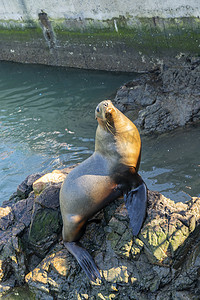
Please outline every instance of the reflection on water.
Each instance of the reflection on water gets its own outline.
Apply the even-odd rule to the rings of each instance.
[[[135,76],[134,74],[101,72],[60,68],[43,66],[28,65],[0,62],[0,187],[1,191],[0,198],[0,204],[3,200],[7,200],[16,189],[18,184],[28,175],[40,171],[46,171],[64,167],[81,161],[90,155],[94,148],[94,139],[96,127],[96,121],[94,117],[94,111],[97,104],[104,99],[114,95],[118,87]]]
[[[46,171],[65,167],[81,161],[88,157],[94,150],[94,139],[97,122],[94,118],[94,111],[97,104],[104,99],[112,97],[119,86],[133,78],[135,74],[117,74],[113,73],[59,68],[43,66],[25,65],[0,62],[0,187],[1,191],[0,202],[7,199],[16,189],[18,184],[28,175],[40,171]],[[175,200],[184,201],[188,199],[187,193],[195,196],[199,195],[200,167],[199,153],[200,145],[200,138],[199,127],[192,127],[163,135],[159,137],[143,137],[143,148],[140,172],[150,189],[160,191]]]
[[[184,202],[190,199],[190,196],[200,196],[200,124],[180,129],[162,135],[157,137],[153,136],[143,138],[143,153],[141,167],[141,174],[145,179],[149,189],[161,191],[166,196],[176,201],[182,201]]]

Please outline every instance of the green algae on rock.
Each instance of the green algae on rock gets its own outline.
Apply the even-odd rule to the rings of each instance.
[[[31,192],[26,199],[18,199],[17,203],[11,200],[10,207],[6,201],[0,213],[0,265],[0,290],[2,295],[9,292],[16,284],[23,285],[25,281],[37,299],[124,299],[130,297],[134,299],[160,299],[164,297],[168,300],[186,296],[193,300],[200,293],[200,287],[198,279],[200,267],[200,248],[199,237],[200,215],[200,198],[193,198],[187,203],[175,203],[157,192],[148,191],[148,213],[142,229],[137,238],[132,236],[127,212],[125,207],[121,200],[117,200],[114,204],[104,209],[104,213],[100,212],[97,216],[99,222],[90,222],[81,241],[91,252],[102,276],[102,282],[90,283],[73,257],[67,251],[59,238],[61,230],[59,205],[58,200],[58,192],[61,182],[55,182],[47,180],[45,189],[44,185],[45,179],[41,177],[42,187],[40,194]],[[57,215],[54,220],[48,217],[49,210]],[[48,231],[49,220],[53,220],[54,227],[50,226]],[[71,170],[64,170],[65,175]],[[54,177],[55,172],[47,177]]]
[[[49,65],[73,67],[114,71],[145,71],[153,69],[164,64],[173,63],[182,63],[178,60],[183,53],[185,56],[192,55],[198,55],[199,51],[199,18],[190,16],[179,18],[164,18],[156,16],[148,17],[142,17],[120,16],[108,19],[77,18],[73,19],[67,18],[51,18],[44,12],[40,12],[39,19],[13,20],[0,20],[0,31],[1,35],[0,48],[1,59],[19,62],[34,63],[41,63]],[[46,18],[41,20],[41,15]]]

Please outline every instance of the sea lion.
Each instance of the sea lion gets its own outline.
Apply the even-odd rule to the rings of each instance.
[[[114,106],[110,100],[104,100],[96,107],[95,116],[98,122],[95,141],[95,151],[91,156],[76,167],[68,174],[62,185],[60,192],[60,205],[63,222],[63,230],[62,234],[64,243],[66,247],[75,257],[87,275],[91,280],[95,281],[97,277],[101,278],[99,271],[89,253],[77,242],[83,234],[86,223],[94,214],[114,200],[123,195],[130,219],[133,235],[138,235],[146,215],[147,195],[147,188],[141,177],[137,173],[139,168],[141,153],[141,141],[139,133],[135,125],[122,113]]]

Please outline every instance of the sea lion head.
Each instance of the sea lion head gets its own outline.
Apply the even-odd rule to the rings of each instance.
[[[116,116],[117,112],[117,110],[114,106],[110,100],[105,100],[101,102],[100,102],[96,108],[95,113],[95,117],[97,120],[99,124],[99,125],[104,127],[109,124],[110,125],[112,125]]]
[[[112,159],[113,171],[115,173],[120,173],[121,171],[118,172],[118,168],[120,171],[124,165],[125,169],[132,170],[132,174],[133,173],[138,170],[140,160],[141,146],[141,142],[140,135],[136,127],[130,119],[129,119],[121,112],[114,106],[110,100],[104,100],[97,105],[95,112],[95,116],[98,122],[99,126],[97,127],[95,143],[95,150],[100,152],[111,161]]]

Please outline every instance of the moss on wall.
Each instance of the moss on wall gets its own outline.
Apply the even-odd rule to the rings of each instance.
[[[113,54],[120,62],[123,53],[124,59],[129,64],[128,60],[132,59],[138,61],[139,56],[144,63],[148,62],[143,57],[144,55],[150,59],[153,55],[159,60],[166,56],[177,57],[182,53],[186,54],[199,55],[200,49],[200,44],[199,40],[200,32],[200,18],[191,17],[178,19],[175,18],[167,19],[157,17],[149,18],[128,18],[121,17],[108,20],[78,19],[65,19],[51,20],[46,14],[49,26],[43,26],[39,20],[31,20],[24,22],[17,22],[12,20],[6,21],[0,20],[0,30],[1,42],[0,59],[5,57],[11,60],[9,55],[6,56],[6,46],[12,48],[17,45],[18,49],[28,42],[28,47],[38,48],[42,47],[48,50],[56,49],[58,56],[61,52],[59,65],[64,65],[76,67],[77,60],[77,67],[95,68],[99,69],[99,65],[95,65],[95,61],[101,59],[102,54],[106,61],[106,55],[110,56]],[[90,55],[93,54],[93,62],[85,65],[79,62],[81,55]],[[52,64],[51,59],[45,57],[53,53],[46,52],[43,59],[44,63]],[[31,62],[38,62],[36,52],[34,52],[35,57],[32,57]],[[73,63],[68,59],[69,53],[73,53]],[[115,70],[122,70],[119,65]],[[105,69],[112,69],[112,67],[108,66]],[[1,58],[1,51],[5,52]],[[15,55],[14,59],[20,61]],[[29,62],[28,55],[25,60]],[[23,48],[21,53],[18,57],[23,54]],[[131,70],[134,68],[132,63]],[[102,62],[102,69],[104,68]]]
[[[164,19],[156,17],[157,18],[138,18],[134,20],[122,17],[109,20],[97,21],[92,19],[76,20],[66,20],[62,19],[58,20],[52,20],[52,25],[56,34],[57,38],[62,40],[60,41],[68,40],[77,42],[78,40],[87,43],[94,42],[98,43],[104,41],[122,42],[139,50],[144,51],[144,53],[151,51],[157,51],[165,49],[179,49],[183,51],[188,51],[199,52],[200,48],[200,43],[199,39],[200,33],[200,19],[198,18]],[[35,21],[31,20],[24,23],[12,20],[6,21],[0,20],[0,32],[1,38],[20,40],[25,40],[29,41],[42,36],[42,30],[39,21]]]
[[[101,23],[102,26],[95,26],[94,22],[87,20],[87,27],[81,26],[75,28],[75,27],[68,28],[68,26],[64,27],[66,22],[59,20],[57,23],[55,22],[54,30],[57,36],[60,40],[81,41],[91,44],[91,43],[98,44],[104,42],[125,43],[128,47],[132,47],[136,50],[140,51],[145,54],[153,52],[159,53],[160,51],[173,50],[183,52],[200,53],[200,19],[196,18],[169,19],[153,18],[139,18],[129,25],[126,19],[121,18],[121,19],[108,20]],[[116,21],[116,26],[115,28],[114,21]]]

